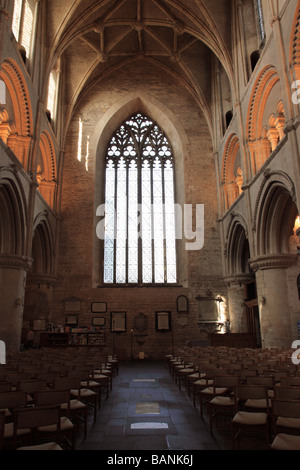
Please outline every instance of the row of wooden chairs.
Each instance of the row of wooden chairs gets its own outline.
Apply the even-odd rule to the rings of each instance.
[[[31,351],[10,361],[4,366],[0,365],[0,425],[4,414],[3,436],[0,429],[0,446],[16,448],[24,440],[29,445],[38,443],[46,437],[46,429],[51,431],[47,437],[50,449],[57,450],[64,448],[75,449],[75,439],[79,423],[83,422],[84,430],[84,440],[87,436],[88,408],[93,407],[94,422],[97,418],[97,413],[101,405],[101,399],[103,392],[107,398],[112,388],[113,375],[118,373],[118,362],[116,357],[94,357],[93,361],[86,355],[71,355],[62,350],[43,354],[39,351]],[[45,411],[45,420],[52,413],[54,420],[58,408],[60,419],[58,428],[54,423],[50,426],[41,422],[38,426],[19,428],[20,418],[22,415],[22,420],[33,419],[29,413],[30,409],[41,409],[41,419]]]
[[[200,355],[200,349],[194,357],[186,349],[183,356],[175,355],[166,356],[166,362],[172,376],[180,387],[184,384],[190,397],[190,387],[193,386],[193,402],[196,407],[196,397],[199,398],[200,410],[200,416],[203,420],[203,411],[207,408],[210,431],[213,435],[213,430],[216,419],[220,414],[231,419],[232,447],[237,449],[240,436],[244,433],[251,433],[255,435],[264,434],[268,446],[273,449],[300,449],[300,376],[298,367],[291,363],[291,351],[276,350],[276,355],[268,353],[254,354],[259,360],[252,361],[248,350],[233,350],[225,357],[225,353],[229,352],[228,348],[209,349],[205,348],[204,354]],[[231,352],[237,352],[236,356]]]

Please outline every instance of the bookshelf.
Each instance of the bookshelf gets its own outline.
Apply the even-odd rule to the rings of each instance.
[[[66,332],[61,332],[41,333],[40,338],[40,345],[45,347],[46,346],[51,346],[55,347],[62,346],[105,346],[105,331],[86,332],[86,331],[70,331]],[[79,328],[74,330],[80,330]]]

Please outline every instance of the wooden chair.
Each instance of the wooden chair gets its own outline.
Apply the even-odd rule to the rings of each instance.
[[[94,409],[94,422],[97,418],[97,393],[87,388],[82,388],[80,378],[76,377],[57,377],[54,382],[54,389],[66,389],[70,391],[72,397],[74,397],[78,402],[82,402],[87,404]],[[78,412],[82,409],[78,406]]]
[[[14,432],[13,437],[14,449],[23,450],[62,450],[62,448],[59,444],[61,435],[60,434],[60,406],[52,406],[50,407],[31,407],[14,410]],[[48,440],[43,435],[43,443],[39,431],[45,427],[49,427],[50,426],[55,429],[55,439]],[[19,447],[20,431],[25,430],[29,431],[29,442],[22,446]]]
[[[71,419],[71,405],[70,403],[71,399],[70,390],[63,390],[55,389],[53,390],[40,390],[35,393],[34,398],[34,402],[35,406],[39,406],[60,405],[61,414],[61,419],[60,426],[61,436],[64,435],[67,443],[69,447],[73,450],[75,449],[75,434],[76,430],[75,426],[70,419]],[[40,432],[46,432],[49,433],[57,431],[48,427],[46,428],[40,429]]]
[[[64,390],[57,389],[53,388],[53,389],[44,391],[40,391],[36,392],[35,397],[35,404],[40,406],[42,405],[59,404],[61,408],[63,414],[68,417],[78,425],[78,421],[84,422],[84,440],[87,436],[87,423],[88,419],[87,415],[88,409],[87,405],[79,400],[71,398],[70,389]]]
[[[249,385],[262,385],[267,387],[268,389],[268,395],[270,398],[274,397],[274,393],[275,381],[273,376],[265,376],[259,375],[261,376],[252,376],[246,377],[246,384]],[[263,407],[264,409],[264,404]]]
[[[0,393],[0,409],[5,415],[5,422],[4,439],[7,445],[9,445],[13,438],[13,423],[12,419],[14,410],[22,407],[26,407],[27,403],[27,396],[26,392],[22,391],[10,391],[8,392],[4,392]],[[23,435],[29,432],[25,430],[19,432]]]
[[[26,392],[27,394],[27,403],[29,404],[33,403],[34,393],[39,390],[43,390],[47,389],[47,384],[46,380],[42,380],[34,379],[32,380],[21,381],[16,384],[16,386],[17,390],[21,390]]]
[[[209,425],[211,434],[213,434],[213,429],[214,421],[219,415],[232,417],[234,413],[235,407],[235,402],[233,397],[234,387],[240,384],[240,377],[237,375],[224,376],[227,378],[223,381],[223,376],[217,376],[213,386],[214,387],[218,386],[218,381],[224,385],[226,384],[227,392],[225,395],[219,394],[214,394],[210,400],[207,404],[208,409]]]
[[[269,444],[270,440],[269,419],[270,413],[268,391],[267,387],[260,385],[252,385],[240,384],[234,388],[235,413],[232,420],[232,446],[234,450],[237,447],[239,442],[239,438],[241,434],[248,434],[256,436],[265,435],[266,443]],[[245,404],[251,400],[263,400],[265,404],[265,408],[264,411],[255,412],[245,410]]]
[[[199,392],[200,412],[201,419],[203,419],[203,413],[204,405],[209,403],[214,397],[228,395],[232,392],[235,385],[239,384],[239,376],[229,375],[225,373],[219,375],[213,376],[212,381],[213,379],[213,384],[206,388],[205,388]]]
[[[227,371],[223,369],[213,368],[209,367],[211,368],[206,369],[205,373],[202,376],[203,378],[193,382],[193,404],[195,408],[196,406],[196,398],[198,395],[200,396],[202,390],[208,387],[213,385],[213,380],[215,376],[220,375],[226,375]]]
[[[300,400],[295,400],[284,398],[274,398],[272,401],[272,424],[273,434],[276,435],[279,433],[284,433],[296,435],[300,435]]]

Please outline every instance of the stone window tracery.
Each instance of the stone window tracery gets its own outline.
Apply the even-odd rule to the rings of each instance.
[[[104,246],[104,283],[119,284],[171,284],[177,282],[176,255],[175,217],[174,159],[171,146],[165,134],[155,122],[139,112],[125,121],[115,133],[108,146],[106,157],[105,225]]]

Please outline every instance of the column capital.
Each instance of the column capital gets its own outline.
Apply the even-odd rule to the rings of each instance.
[[[57,279],[55,276],[39,274],[29,274],[26,281],[28,285],[37,284],[45,285],[53,287],[57,281]]]
[[[28,271],[30,268],[32,264],[32,259],[28,258],[24,256],[11,254],[0,254],[0,268],[16,269],[21,270]]]
[[[284,269],[289,267],[296,263],[298,256],[297,254],[269,254],[267,255],[263,255],[249,260],[250,265],[251,269],[255,272],[259,270],[274,269]]]
[[[254,278],[253,274],[249,273],[237,273],[239,274],[234,274],[224,277],[224,281],[227,286],[227,287],[231,287],[233,285],[237,285],[241,286],[246,283],[253,280]]]

